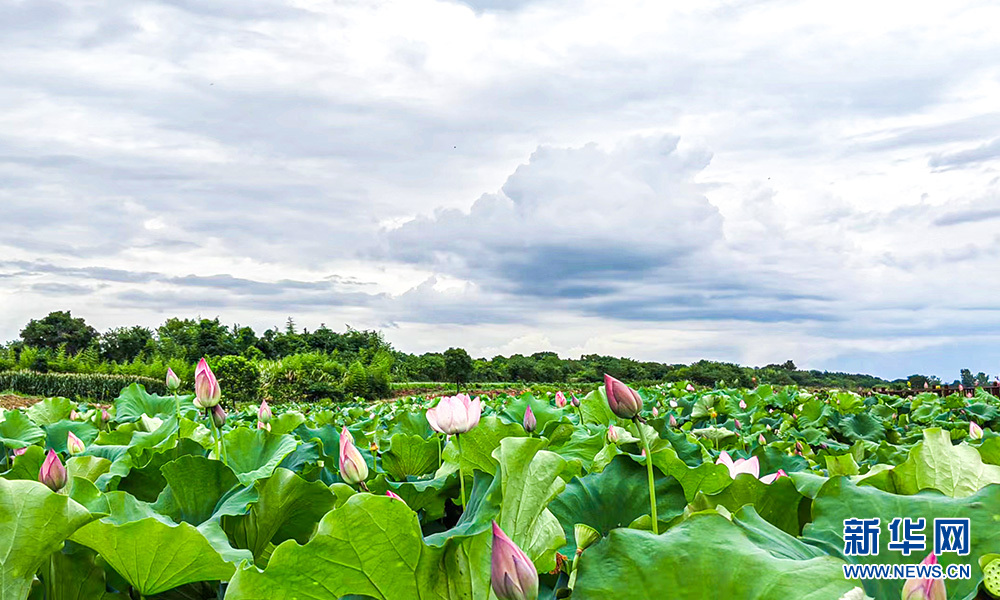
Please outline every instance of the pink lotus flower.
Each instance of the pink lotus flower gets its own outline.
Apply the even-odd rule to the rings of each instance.
[[[67,478],[66,470],[55,451],[50,449],[44,461],[39,473],[39,481],[49,487],[52,491],[57,492],[65,486]]]
[[[75,421],[80,419],[80,413],[75,410],[75,409],[70,411],[69,418],[70,420]]]
[[[404,503],[405,504],[406,504],[405,500],[404,500],[398,495],[390,490],[386,490],[386,496]]]
[[[537,426],[537,421],[532,411],[530,406],[527,406],[523,418],[523,426],[526,432],[530,433],[534,431]]]
[[[265,423],[270,423],[273,415],[272,411],[267,403],[265,398],[261,403],[258,410],[258,421]]]
[[[652,414],[654,418],[657,417],[658,417],[659,413],[658,408],[654,406],[652,409]]]
[[[947,593],[943,579],[921,578],[913,578],[906,581],[903,587],[901,596],[902,600],[947,600]],[[919,564],[930,566],[939,564],[935,554],[931,553]]]
[[[181,383],[180,379],[172,370],[172,368],[168,368],[165,379],[166,386],[169,391],[174,392],[180,387]]]
[[[24,446],[26,447],[18,448],[14,449],[13,452],[14,456],[20,456],[26,453],[28,448],[28,446]]]
[[[339,463],[341,476],[348,484],[358,484],[364,481],[368,476],[368,468],[364,459],[354,444],[353,438],[344,425],[340,437],[340,454]]]
[[[71,456],[75,456],[84,452],[85,450],[85,443],[72,432],[68,432],[67,437],[67,451]]]
[[[747,407],[745,400],[741,399],[739,402],[739,408],[743,410],[745,410]]]
[[[969,438],[972,440],[981,440],[983,437],[983,430],[977,423],[970,421],[969,426]]]
[[[204,357],[199,362],[195,374],[195,396],[194,405],[200,409],[210,408],[218,404],[221,400],[221,389],[217,380]]]
[[[686,389],[687,392],[694,392],[695,390],[694,386],[692,384],[688,383],[685,389]]]
[[[638,415],[641,410],[643,405],[642,400],[638,393],[622,382],[614,378],[609,375],[605,374],[605,389],[608,402],[611,409],[618,417],[625,419],[631,419]]]
[[[761,477],[760,479],[761,483],[770,484],[777,479],[781,477],[788,477],[787,473],[780,468],[777,472]]]
[[[110,419],[109,413],[108,413],[107,409],[102,409],[101,414],[101,418],[102,422],[107,423]]]
[[[759,444],[763,446],[764,445],[766,444],[766,440],[762,433],[760,434],[758,438],[758,440]]]
[[[536,600],[538,596],[538,574],[531,560],[517,545],[512,542],[495,521],[492,522],[493,534],[491,561],[491,587],[499,600]]]
[[[473,401],[467,394],[459,394],[455,396],[443,397],[436,406],[427,410],[426,415],[429,424],[435,431],[450,435],[465,433],[477,426],[481,416],[482,405],[478,397]]]
[[[567,404],[567,400],[565,396],[562,391],[557,391],[555,398],[555,403],[558,408],[564,408]]]
[[[759,459],[755,456],[748,460],[740,458],[734,461],[726,451],[723,451],[715,464],[723,464],[728,468],[730,476],[735,479],[738,474],[745,473],[750,473],[755,478],[759,478]]]

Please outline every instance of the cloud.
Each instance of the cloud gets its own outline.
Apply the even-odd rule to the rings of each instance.
[[[929,165],[934,168],[965,167],[1000,158],[1000,138],[996,138],[977,147],[949,153],[937,154],[933,155],[929,161]]]

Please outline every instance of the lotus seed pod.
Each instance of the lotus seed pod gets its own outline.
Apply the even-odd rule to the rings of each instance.
[[[992,560],[983,570],[984,576],[984,586],[989,594],[996,598],[1000,598],[1000,558]]]
[[[579,523],[574,526],[574,534],[577,546],[577,552],[579,553],[586,549],[601,538],[601,533],[588,525]]]

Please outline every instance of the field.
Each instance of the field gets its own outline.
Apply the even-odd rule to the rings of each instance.
[[[57,397],[1,413],[0,438],[5,452],[0,487],[0,597],[5,600],[142,598],[256,600],[359,598],[461,600],[522,598],[623,599],[897,599],[903,595],[904,579],[845,579],[844,565],[921,563],[933,550],[934,519],[969,518],[969,554],[943,551],[936,557],[942,566],[969,565],[971,578],[937,582],[926,597],[963,599],[988,598],[983,571],[1000,572],[1000,526],[1000,403],[986,392],[900,397],[833,390],[812,393],[793,386],[697,390],[684,382],[632,390],[615,381],[574,401],[572,394],[492,392],[477,402],[453,398],[429,401],[417,396],[373,403],[311,404],[220,410],[218,385],[208,371],[194,393],[156,395],[132,384],[106,409]],[[844,520],[881,518],[875,554],[847,555]],[[890,548],[890,520],[925,518],[926,546],[905,554]]]

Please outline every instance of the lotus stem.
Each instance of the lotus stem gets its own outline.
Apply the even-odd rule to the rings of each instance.
[[[641,424],[637,418],[633,418],[643,446],[645,450],[648,481],[651,511],[651,525],[654,535],[658,535],[658,526],[654,479],[651,450]]]
[[[460,438],[460,434],[455,434],[455,441],[459,456],[460,489],[461,493],[461,505],[464,513],[466,505],[466,496],[464,480],[464,470],[462,464]]]

